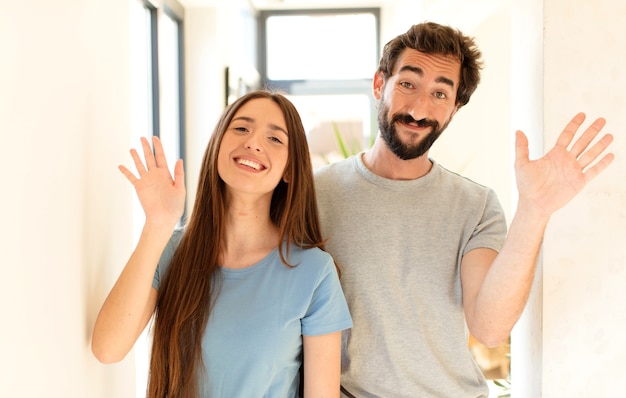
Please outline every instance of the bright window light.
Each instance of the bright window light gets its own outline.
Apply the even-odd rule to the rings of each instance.
[[[159,44],[160,90],[160,137],[163,144],[168,165],[172,174],[176,160],[181,157],[180,150],[180,111],[179,62],[179,27],[178,22],[165,13],[160,20]]]
[[[270,80],[321,80],[370,79],[376,65],[376,47],[377,33],[375,16],[369,12],[360,14],[306,15],[284,15],[270,16],[267,20],[267,75]]]

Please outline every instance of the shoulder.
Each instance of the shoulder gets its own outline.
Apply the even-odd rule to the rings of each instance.
[[[290,249],[289,262],[297,266],[304,265],[308,267],[312,266],[316,266],[322,264],[328,264],[333,263],[333,259],[329,253],[319,248],[302,248],[293,244]]]
[[[316,249],[302,249],[302,261],[295,268],[300,270],[306,279],[299,285],[299,295],[307,298],[306,312],[301,320],[303,335],[322,335],[346,329],[352,327],[352,322],[333,259],[329,254],[322,250]]]
[[[356,166],[356,158],[357,154],[348,158],[323,166],[318,169],[314,171],[315,180],[317,185],[323,184],[334,181],[339,178],[346,175],[350,170],[354,170]]]
[[[350,200],[356,187],[360,182],[358,166],[358,154],[345,159],[325,166],[315,171],[315,190],[320,211],[324,212],[326,208],[336,201]]]
[[[166,273],[170,266],[173,257],[177,249],[184,234],[184,228],[176,228],[173,232],[171,237],[163,251],[158,262],[153,282],[153,286],[158,289],[163,275]]]
[[[305,278],[318,279],[322,278],[335,270],[335,264],[333,259],[329,253],[318,248],[303,248],[293,245],[290,247],[289,261],[299,273],[306,274]]]
[[[184,228],[176,228],[173,232],[162,254],[161,259],[163,263],[164,258],[168,263],[171,258],[179,245],[182,238],[184,234]]]
[[[485,194],[493,193],[493,190],[489,187],[484,185],[458,173],[450,170],[435,162],[433,164],[433,170],[437,174],[438,184],[455,187],[460,190],[475,193],[481,192]]]
[[[178,227],[173,231],[171,239],[170,238],[170,243],[174,244],[177,246],[180,242],[185,231],[184,227]]]
[[[178,247],[182,238],[184,234],[184,228],[180,227],[182,228],[177,228],[173,231],[172,235],[165,248],[163,253],[163,257],[167,258],[168,262],[171,258]]]

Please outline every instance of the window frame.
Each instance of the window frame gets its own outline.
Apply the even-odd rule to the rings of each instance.
[[[151,112],[147,119],[153,124],[149,126],[150,132],[142,132],[138,134],[151,134],[158,137],[162,137],[161,109],[163,105],[160,99],[162,94],[161,88],[162,71],[160,67],[160,60],[159,20],[163,17],[169,18],[175,22],[177,33],[177,77],[178,89],[176,94],[178,105],[178,134],[173,136],[173,139],[178,141],[178,157],[185,159],[186,148],[185,143],[186,132],[185,105],[185,82],[184,19],[184,8],[175,0],[162,0],[158,1],[146,0],[137,0],[137,2],[145,8],[148,14],[149,22],[145,25],[148,29],[145,35],[147,46],[150,52],[146,58],[145,73],[150,73],[150,80],[146,86],[150,91],[147,96],[146,109]],[[135,377],[136,389],[135,394],[137,398],[144,397],[149,377],[149,365],[151,345],[150,327],[146,327],[139,338],[135,346]],[[139,224],[143,225],[144,219],[137,199],[135,198],[133,213],[134,240],[137,241],[141,228]],[[185,208],[179,223],[179,227],[186,218],[187,208],[185,203]],[[167,160],[173,162],[172,158]]]
[[[261,10],[258,17],[259,21],[258,26],[258,67],[262,86],[292,94],[360,94],[371,90],[371,78],[362,79],[320,80],[306,79],[272,80],[267,77],[267,52],[268,48],[267,35],[267,20],[274,16],[305,16],[351,14],[372,14],[375,19],[375,33],[376,39],[374,45],[376,46],[375,53],[377,57],[380,53],[380,8],[372,7],[362,7],[358,8],[336,8],[314,9],[281,9]],[[377,65],[378,59],[374,59],[374,65]]]
[[[185,158],[185,134],[186,130],[185,115],[185,74],[184,76],[185,66],[184,29],[184,8],[175,0],[163,0],[163,12],[177,24],[177,34],[178,40],[177,44],[178,52],[177,56],[178,66],[177,64],[178,74],[177,78],[178,82],[178,112],[179,118],[178,122],[179,138],[179,157],[184,160]]]

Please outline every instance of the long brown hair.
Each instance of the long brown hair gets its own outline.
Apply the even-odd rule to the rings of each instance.
[[[383,73],[385,79],[389,78],[393,73],[396,63],[402,52],[405,48],[410,48],[426,54],[434,54],[453,57],[461,63],[460,78],[456,101],[459,107],[467,104],[480,81],[480,72],[483,66],[482,55],[473,38],[467,36],[458,30],[450,27],[432,22],[425,22],[411,26],[405,33],[389,41],[384,47],[379,63],[378,71]]]
[[[210,139],[203,158],[195,201],[179,245],[173,256],[170,267],[161,284],[157,301],[148,390],[149,398],[195,398],[199,396],[201,377],[204,366],[202,359],[202,340],[211,309],[220,287],[217,276],[219,271],[218,259],[222,250],[227,207],[225,182],[218,176],[217,163],[218,153],[222,138],[235,114],[244,104],[253,99],[266,98],[273,100],[282,110],[288,131],[288,158],[284,174],[288,183],[282,180],[274,190],[271,202],[270,213],[271,220],[279,227],[281,241],[286,243],[280,247],[280,259],[288,266],[289,245],[294,244],[304,248],[315,247],[324,248],[319,222],[312,169],[306,135],[299,115],[293,104],[281,94],[264,91],[255,91],[245,95],[226,108]]]

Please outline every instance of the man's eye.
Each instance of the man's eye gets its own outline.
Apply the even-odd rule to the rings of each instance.
[[[434,94],[436,98],[441,99],[446,99],[447,97],[446,93],[442,92],[435,92],[435,94]]]
[[[411,83],[407,82],[400,82],[400,86],[402,86],[404,88],[411,88],[414,86]]]

